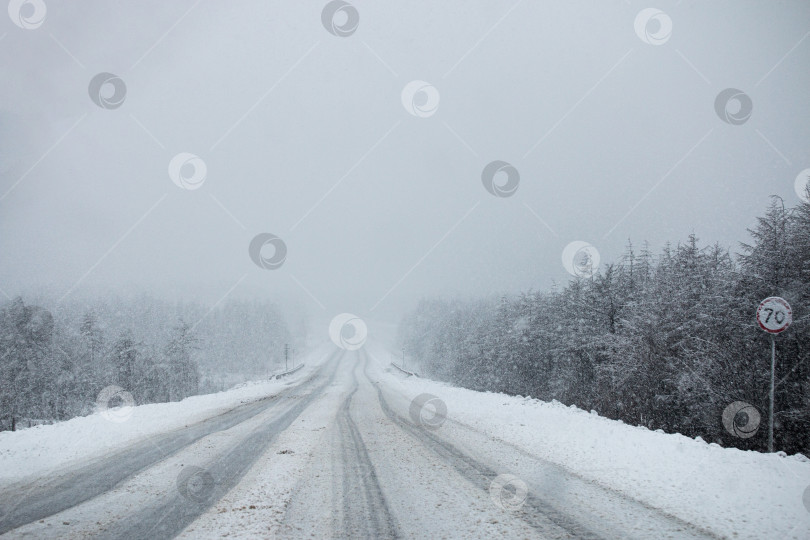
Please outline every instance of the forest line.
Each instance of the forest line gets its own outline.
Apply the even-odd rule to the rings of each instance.
[[[65,420],[109,407],[176,401],[192,395],[222,390],[245,380],[265,376],[270,370],[283,365],[284,344],[296,343],[278,306],[268,302],[229,301],[213,310],[197,303],[170,303],[146,296],[135,298],[58,305],[52,310],[46,309],[47,301],[31,304],[18,297],[0,306],[0,431]]]
[[[770,378],[770,336],[759,328],[754,317],[759,303],[768,296],[782,296],[792,305],[794,323],[776,338],[775,450],[810,455],[810,328],[808,310],[810,295],[810,203],[788,208],[776,196],[750,233],[753,241],[736,255],[719,245],[701,246],[695,235],[674,246],[668,244],[655,256],[646,246],[639,251],[630,244],[620,261],[604,265],[591,276],[573,279],[561,290],[527,293],[496,299],[424,299],[400,324],[400,340],[408,355],[420,364],[424,375],[469,388],[558,401],[629,423],[745,449],[766,450]],[[732,416],[731,431],[722,423],[724,411]],[[739,407],[738,401],[754,408]]]

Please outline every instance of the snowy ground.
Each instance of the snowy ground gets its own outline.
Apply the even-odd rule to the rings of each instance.
[[[424,379],[391,377],[388,384],[410,398],[425,391],[439,396],[447,406],[449,420],[499,439],[610,488],[726,537],[737,538],[810,538],[810,500],[803,502],[806,490],[810,489],[810,460],[801,455],[767,454],[721,447],[675,434],[665,434],[603,418],[577,408],[516,396],[476,392]],[[368,345],[371,354],[380,358],[390,358],[390,353],[375,342]]]
[[[116,423],[96,415],[0,436],[0,522],[6,501],[28,483],[44,492],[63,490],[68,498],[96,461],[155,437],[192,432],[202,419],[223,418],[238,404],[274,396],[252,416],[211,431],[127,475],[97,495],[8,532],[11,537],[47,537],[126,536],[150,538],[288,537],[541,538],[810,538],[810,510],[802,503],[803,494],[810,484],[810,462],[804,458],[744,452],[627,425],[555,403],[461,389],[425,379],[407,377],[388,365],[392,355],[382,346],[369,341],[363,351],[334,354],[335,348],[328,344],[306,356],[307,367],[288,380],[264,382],[177,403],[137,407],[126,422]],[[412,416],[412,399],[426,392],[435,396],[447,407],[447,419],[433,427]],[[177,495],[183,470],[199,470],[205,502],[189,506],[187,494]],[[46,480],[62,475],[72,481],[55,487]],[[499,481],[507,482],[507,490],[499,491]]]
[[[0,483],[6,484],[30,476],[42,476],[51,471],[57,471],[78,461],[96,458],[150,436],[178,429],[229,410],[241,404],[249,403],[274,394],[306,377],[320,365],[333,348],[332,344],[323,344],[301,359],[306,366],[288,378],[249,382],[223,392],[190,397],[179,402],[137,406],[123,411],[113,411],[109,414],[96,413],[51,425],[42,425],[14,432],[0,432]]]

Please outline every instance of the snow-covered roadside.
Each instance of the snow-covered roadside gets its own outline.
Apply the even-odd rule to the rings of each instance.
[[[150,436],[180,428],[220,414],[241,404],[251,402],[277,393],[287,387],[296,384],[316,370],[335,349],[330,341],[315,348],[301,358],[306,367],[285,378],[245,383],[227,391],[190,397],[178,402],[142,405],[130,408],[128,413],[105,414],[97,413],[50,425],[42,425],[15,432],[0,432],[0,482],[6,484],[21,480],[29,476],[41,476],[81,461],[97,458]]]
[[[377,341],[365,344],[386,383],[411,399],[424,392],[434,394],[446,403],[449,421],[459,422],[561,466],[575,473],[723,536],[737,538],[810,538],[810,509],[803,504],[803,494],[810,486],[810,460],[802,456],[783,456],[726,448],[685,437],[628,425],[558,403],[502,394],[478,392],[420,378],[406,378],[387,364],[391,353]]]

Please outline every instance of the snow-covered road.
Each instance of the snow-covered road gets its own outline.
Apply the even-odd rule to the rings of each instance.
[[[71,462],[56,473],[41,471],[0,484],[0,530],[10,537],[51,538],[211,538],[225,536],[271,538],[669,538],[762,537],[762,531],[778,532],[779,526],[754,522],[738,530],[676,507],[665,510],[641,496],[632,499],[627,492],[555,463],[516,437],[505,437],[497,424],[476,425],[476,418],[492,418],[482,411],[499,396],[456,389],[443,391],[436,382],[408,379],[387,365],[385,352],[368,347],[359,351],[329,351],[319,365],[303,370],[297,379],[275,388],[269,396],[221,410],[191,424],[126,442],[120,449]],[[808,527],[798,512],[796,522],[784,524],[779,537],[802,538]],[[810,470],[806,462],[789,462],[790,474],[802,475]],[[585,415],[592,425],[612,422]],[[465,412],[457,394],[468,399]]]

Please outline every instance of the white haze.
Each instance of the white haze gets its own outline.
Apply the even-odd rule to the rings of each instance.
[[[324,2],[51,1],[42,27],[26,32],[0,16],[0,197],[0,289],[9,296],[47,290],[56,297],[130,292],[215,303],[222,298],[292,298],[323,318],[341,312],[394,320],[421,296],[454,293],[473,296],[550,287],[569,278],[559,258],[566,243],[584,239],[598,248],[605,263],[619,258],[629,238],[656,248],[694,232],[704,241],[735,247],[775,193],[794,204],[793,179],[810,164],[810,38],[810,5],[806,2],[658,2],[673,21],[672,38],[662,46],[647,45],[634,34],[633,19],[648,3],[618,1],[602,2],[469,1],[353,2],[360,14],[360,29],[347,39],[329,35],[320,22]],[[178,152],[193,152],[206,162],[209,176],[198,191],[179,190],[167,176],[168,162]],[[259,232],[277,233],[288,245],[287,262],[278,270],[260,270],[248,257],[247,244]],[[481,186],[481,169],[492,160],[506,160],[520,170],[521,184],[513,198],[494,198]],[[417,78],[434,84],[441,96],[438,112],[427,119],[408,115],[400,101],[401,88]],[[725,125],[714,112],[714,96],[727,87],[739,88],[753,98],[753,116],[742,126]],[[88,97],[88,81],[99,72],[112,72],[127,82],[126,102],[116,110],[101,110]]]

